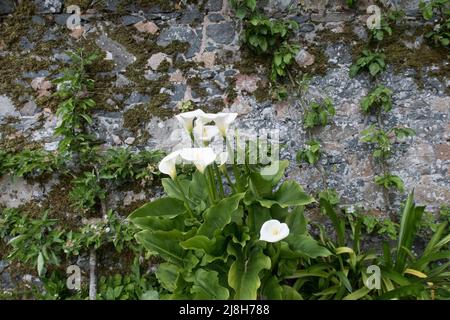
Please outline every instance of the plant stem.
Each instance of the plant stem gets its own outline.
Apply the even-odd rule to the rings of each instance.
[[[213,196],[214,202],[216,202],[217,197],[218,199],[217,193],[217,189],[215,183],[214,174],[213,170],[211,166],[208,166],[207,171],[208,169],[208,176],[210,183],[211,188]]]
[[[178,188],[183,198],[185,207],[189,213],[192,218],[194,218],[194,215],[192,210],[189,204],[188,200],[185,195],[182,188],[180,183],[179,182],[177,178],[175,178],[174,181]]]
[[[216,174],[217,178],[217,180],[219,187],[219,193],[222,200],[225,196],[225,195],[223,187],[223,183],[222,176],[218,167],[216,163],[214,163],[214,170]]]
[[[290,71],[288,70],[290,69],[286,69],[289,79],[292,85],[295,86],[295,82],[292,76]]]
[[[234,193],[237,193],[237,190],[234,183],[232,182],[230,177],[228,173],[226,167],[225,170],[223,170],[224,175],[228,183],[232,189]]]
[[[212,190],[211,181],[209,178],[209,171],[208,171],[204,173],[203,176],[208,187],[208,193],[211,204],[213,204],[215,203],[214,194]]]
[[[315,165],[316,169],[318,170],[321,175],[322,179],[323,187],[326,191],[328,188],[327,177],[326,172],[322,165],[318,162]]]
[[[274,267],[278,265],[278,262],[281,250],[281,244],[280,242],[276,242],[271,244],[275,253],[274,257],[272,259],[272,263],[271,270],[272,272],[276,271]]]
[[[391,219],[391,220],[395,221],[395,217],[392,215],[391,211],[391,207],[388,190],[383,186],[382,187],[383,196],[386,208]],[[387,168],[386,157],[385,159],[384,152],[381,158],[380,157],[380,161],[382,172],[382,174],[385,175],[389,172]],[[381,113],[381,109],[379,109],[377,115],[377,121],[378,129],[382,131]]]
[[[239,193],[241,191],[240,182],[240,176],[238,168],[235,159],[234,154],[233,152],[232,167],[233,173],[235,177],[236,185],[236,187]],[[224,139],[225,141],[228,154],[232,153],[229,151],[232,151],[231,145],[230,145],[228,140],[225,136]]]

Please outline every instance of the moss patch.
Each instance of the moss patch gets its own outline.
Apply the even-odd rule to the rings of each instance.
[[[165,93],[159,93],[151,97],[151,101],[149,103],[143,104],[138,105],[133,108],[126,111],[123,116],[124,118],[124,127],[128,129],[136,135],[140,129],[142,129],[144,124],[151,120],[152,116],[157,116],[162,119],[166,119],[171,117],[174,115],[174,111],[168,108],[163,107],[169,100],[169,95]]]
[[[148,104],[148,107],[149,111],[152,115],[156,115],[161,118],[164,119],[168,118],[172,116],[173,116],[173,111],[170,109],[163,106],[165,105],[169,102],[170,98],[169,94],[163,93],[159,93],[151,98],[151,100]]]
[[[185,73],[191,69],[197,67],[197,63],[196,63],[192,61],[188,61],[176,60],[173,65],[174,67],[174,68],[178,69],[182,72]]]
[[[71,181],[72,181],[72,177],[68,175],[64,175],[59,177],[59,183],[52,187],[46,198],[42,203],[43,210],[49,210],[49,217],[59,219],[58,223],[62,226],[67,230],[74,230],[78,228],[81,224],[81,216],[72,205],[72,202],[69,195],[73,187]]]
[[[386,56],[386,62],[393,66],[395,72],[399,73],[406,69],[413,69],[415,72],[415,80],[419,87],[423,87],[424,83],[423,80],[425,76],[433,76],[443,81],[449,79],[450,75],[450,65],[448,62],[448,56],[449,52],[447,49],[440,47],[432,47],[425,41],[417,48],[410,49],[400,40],[391,38],[383,44],[383,49]],[[411,43],[415,42],[416,38],[422,34],[423,30],[416,29],[410,36],[406,35],[404,27],[403,29],[395,30],[394,33],[402,35],[402,39]],[[438,67],[438,70],[430,70],[426,72],[425,68],[432,66]]]
[[[258,55],[246,48],[242,48],[240,60],[235,63],[234,66],[237,69],[243,74],[254,74],[258,72],[258,69],[263,69],[267,76],[270,72],[271,68],[271,59],[270,55]]]
[[[208,102],[208,111],[214,113],[220,112],[225,108],[225,104],[222,98],[216,98]]]
[[[171,0],[122,0],[119,5],[118,7],[118,11],[121,12],[126,11],[126,7],[130,5],[135,5],[141,8],[145,8],[158,7],[162,10],[165,11],[171,11],[175,10],[175,1]]]
[[[7,153],[14,154],[18,153],[26,149],[33,150],[41,148],[42,144],[38,142],[34,141],[30,141],[26,136],[22,134],[11,125],[9,124],[2,124],[0,127],[0,132],[2,136],[0,143],[0,150],[6,151]]]
[[[0,92],[5,92],[13,101],[17,108],[20,108],[25,101],[21,100],[26,96],[33,96],[36,94],[30,85],[25,87],[17,81],[24,72],[35,72],[43,70],[48,70],[50,63],[45,59],[39,59],[30,53],[24,56],[16,55],[11,55],[0,57],[0,65],[4,66],[8,66],[8,68],[1,68],[0,73]]]
[[[315,56],[315,59],[313,64],[309,66],[305,67],[299,67],[296,63],[291,67],[295,70],[299,70],[304,73],[312,75],[316,75],[325,76],[330,67],[330,64],[328,58],[324,52],[323,48],[317,46],[313,46],[306,49],[309,53]]]
[[[168,81],[170,77],[166,74],[156,80],[149,80],[144,77],[144,70],[146,70],[147,60],[155,53],[162,52],[172,56],[172,60],[176,61],[175,57],[178,53],[182,53],[189,49],[190,44],[178,41],[174,41],[166,47],[161,47],[156,44],[157,36],[149,34],[140,34],[135,28],[131,27],[124,28],[122,27],[116,29],[111,32],[111,38],[121,44],[131,53],[136,57],[136,61],[127,67],[125,74],[127,78],[134,82],[129,88],[142,94],[146,94],[151,96],[151,100],[145,108],[140,107],[137,114],[133,115],[132,109],[126,112],[124,125],[134,131],[138,128],[140,124],[151,119],[152,116],[157,116],[161,118],[166,118],[173,115],[172,111],[164,106],[169,100],[169,95],[160,92],[162,88],[169,88],[173,85]],[[182,61],[174,63],[174,66],[182,71],[192,67],[195,63]],[[161,71],[166,71],[170,66],[166,64],[162,64]],[[141,122],[137,117],[141,116]]]
[[[157,71],[160,73],[167,73],[169,70],[171,66],[171,63],[169,61],[165,60],[158,66]]]
[[[207,90],[203,87],[201,86],[202,80],[199,76],[195,76],[187,79],[187,83],[191,88],[194,92],[202,98],[207,97],[208,95]]]
[[[367,47],[373,50],[380,49],[386,56],[386,63],[394,67],[394,72],[399,73],[406,69],[411,69],[415,71],[415,80],[419,87],[424,87],[423,78],[426,76],[434,76],[441,80],[448,79],[450,74],[450,67],[448,63],[448,51],[444,48],[430,46],[427,42],[422,43],[420,47],[411,49],[404,44],[404,41],[414,43],[418,37],[429,31],[427,27],[423,28],[412,27],[404,24],[393,26],[393,36],[385,38],[381,43],[361,41],[353,31],[351,24],[346,24],[342,33],[335,33],[329,30],[324,30],[317,33],[321,43],[333,43],[340,42],[350,44],[354,62],[360,55],[362,50]],[[428,66],[435,66],[439,69],[425,72],[424,68]],[[316,53],[316,62],[318,56]]]
[[[229,103],[233,103],[233,102],[237,97],[238,95],[236,89],[235,91],[235,86],[236,80],[233,76],[233,78],[229,78],[227,79],[228,85],[226,91],[227,100]]]
[[[361,41],[358,37],[353,31],[353,25],[351,24],[345,24],[343,28],[342,32],[339,33],[331,31],[330,29],[324,29],[316,33],[320,43],[337,43],[339,42],[347,44],[352,44],[356,42],[360,42]]]
[[[149,114],[148,110],[144,104],[136,106],[133,108],[128,110],[123,114],[124,122],[124,127],[127,128],[134,133],[136,133],[139,129],[142,123],[148,121],[149,119]]]
[[[35,12],[35,7],[32,1],[22,1],[17,7],[11,17],[6,18],[0,25],[0,38],[4,45],[6,45],[8,49],[15,49],[18,45],[18,41],[21,37],[26,35],[30,27],[31,23],[31,17]]]
[[[258,81],[257,85],[257,89],[253,92],[253,94],[257,102],[262,103],[262,102],[271,100],[270,89],[268,86],[261,81]]]

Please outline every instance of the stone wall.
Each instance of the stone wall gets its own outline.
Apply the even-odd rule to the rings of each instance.
[[[384,203],[381,190],[372,183],[377,169],[372,162],[370,148],[359,141],[361,132],[370,122],[359,110],[359,102],[373,85],[367,74],[349,78],[349,68],[355,58],[354,54],[367,40],[364,10],[370,1],[358,1],[358,9],[348,9],[343,1],[277,0],[262,1],[261,5],[270,16],[295,19],[301,25],[292,40],[302,47],[296,70],[311,74],[312,78],[308,92],[301,99],[291,96],[284,101],[274,101],[268,94],[267,62],[250,54],[241,46],[240,37],[241,23],[230,12],[230,7],[226,0],[192,1],[132,1],[106,0],[88,8],[85,1],[35,0],[37,11],[33,13],[14,11],[14,1],[4,0],[0,2],[0,12],[3,21],[0,40],[0,116],[2,149],[39,142],[48,150],[55,150],[58,142],[53,133],[58,121],[55,112],[56,107],[51,95],[56,89],[50,82],[70,60],[65,50],[78,48],[97,49],[104,53],[104,60],[91,72],[96,81],[95,97],[98,106],[94,113],[93,131],[106,145],[169,150],[177,144],[180,131],[172,115],[178,112],[182,101],[191,100],[206,111],[230,110],[239,113],[238,123],[240,127],[260,130],[279,129],[282,145],[282,158],[292,160],[287,174],[313,192],[324,188],[319,172],[314,167],[295,164],[295,152],[302,147],[307,135],[301,124],[304,111],[310,101],[331,97],[337,111],[333,123],[314,134],[323,142],[325,154],[320,163],[328,174],[328,185],[338,191],[344,203],[383,209]],[[417,8],[418,1],[384,1],[405,9],[407,14],[406,25],[390,45],[387,53],[388,69],[379,80],[394,91],[394,109],[385,119],[385,126],[401,125],[413,128],[418,135],[396,146],[395,154],[390,161],[391,171],[403,179],[408,190],[416,188],[416,201],[435,209],[450,202],[450,127],[449,66],[447,57],[428,45],[423,37],[423,23]],[[3,177],[0,183],[0,203],[9,206],[17,206],[33,200],[45,199],[59,179],[57,174],[45,184]],[[82,29],[67,30],[64,9],[70,4],[80,4],[83,10]],[[123,205],[145,199],[149,195],[130,191],[109,199]],[[393,193],[390,199],[397,206],[404,197]]]

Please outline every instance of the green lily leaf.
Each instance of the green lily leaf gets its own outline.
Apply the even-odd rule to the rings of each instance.
[[[182,215],[180,215],[172,219],[166,218],[154,217],[150,217],[134,218],[133,223],[139,228],[145,230],[153,230],[155,231],[160,230],[164,231],[179,230],[184,231],[185,225],[185,217]]]
[[[217,230],[222,230],[226,225],[230,223],[233,215],[233,212],[237,210],[240,202],[244,196],[244,193],[239,193],[229,197],[223,199],[216,204],[208,208],[204,214],[204,221],[203,225],[199,228],[198,233],[199,235],[203,235],[207,237],[212,238]]]
[[[269,277],[269,278],[264,280],[262,288],[262,294],[266,299],[271,300],[282,300],[283,296],[283,290],[277,278],[273,276]]]
[[[291,213],[289,213],[285,221],[289,227],[290,233],[293,234],[299,235],[306,234],[307,230],[306,228],[307,222],[304,216],[304,207],[300,206],[298,206],[293,209]]]
[[[223,235],[227,237],[231,237],[232,241],[237,244],[239,244],[243,247],[244,247],[246,242],[251,238],[249,234],[249,227],[245,226],[239,226],[235,223],[231,223],[225,227],[224,232],[223,230]]]
[[[303,189],[297,182],[293,181],[286,181],[280,187],[275,194],[275,200],[259,199],[258,202],[264,207],[269,208],[276,204],[283,208],[291,206],[307,205],[315,201],[314,199],[306,194]]]
[[[250,253],[248,257],[244,257],[242,253],[231,246],[229,246],[229,250],[236,258],[231,267],[228,274],[228,284],[235,290],[234,299],[247,300],[255,300],[257,297],[257,291],[261,284],[259,273],[265,269],[270,269],[271,265],[271,261],[269,257],[265,256],[261,248],[255,247]]]
[[[168,197],[177,199],[181,201],[185,201],[183,195],[178,187],[174,181],[170,178],[164,178],[162,179],[161,179],[164,190]],[[184,180],[178,179],[178,183],[180,184],[184,194],[188,194],[188,187],[190,182],[186,180]]]
[[[303,299],[300,293],[290,286],[286,285],[283,285],[282,288],[283,292],[282,293],[282,300],[303,300]]]
[[[185,249],[200,250],[210,255],[215,256],[221,256],[224,251],[225,253],[227,243],[226,238],[222,236],[218,236],[212,239],[202,235],[195,235],[195,236],[184,241],[179,244]]]
[[[196,202],[198,202],[202,201],[207,202],[208,198],[208,187],[206,183],[206,181],[203,174],[198,171],[196,171],[193,176],[188,188],[189,192],[189,197]]]
[[[292,234],[286,239],[289,244],[290,248],[297,253],[311,258],[324,257],[330,256],[331,252],[326,248],[318,244],[318,242],[307,235],[299,235],[290,233]]]
[[[183,201],[173,198],[168,197],[164,197],[153,201],[144,205],[133,212],[128,218],[133,222],[137,219],[149,217],[159,217],[172,218],[182,214],[186,211]]]
[[[247,225],[250,226],[250,232],[253,234],[257,234],[259,233],[261,228],[264,223],[272,218],[270,214],[270,210],[268,208],[264,208],[256,204],[254,204],[249,206],[249,212],[247,218]]]
[[[184,240],[185,235],[183,235],[180,231],[176,230],[170,231],[155,231],[143,230],[145,231],[138,232],[135,236],[138,242],[142,244],[145,248],[151,252],[156,253],[168,261],[178,264],[178,265],[182,265],[184,261],[184,252],[183,248],[179,244],[179,242]]]
[[[194,284],[190,292],[194,295],[194,299],[207,300],[227,300],[229,296],[228,289],[224,288],[219,284],[218,273],[215,271],[209,271],[200,269],[195,273]]]
[[[158,268],[156,272],[156,276],[158,280],[162,287],[170,292],[174,292],[176,289],[176,285],[178,281],[178,279],[180,275],[180,270],[178,266],[170,263],[163,263],[158,266]]]

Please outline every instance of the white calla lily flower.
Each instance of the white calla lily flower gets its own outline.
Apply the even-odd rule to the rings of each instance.
[[[217,114],[213,113],[204,113],[199,116],[199,121],[200,121],[205,124],[208,123],[215,121]]]
[[[214,122],[222,136],[226,136],[226,133],[230,125],[236,118],[238,114],[236,113],[225,113],[221,112],[216,114],[206,113],[200,115],[199,118],[201,122],[206,123],[210,122]]]
[[[225,165],[228,160],[229,155],[228,152],[222,152],[217,156],[216,163],[217,163],[219,167]]]
[[[179,122],[179,123],[183,125],[187,132],[191,133],[193,129],[193,124],[195,119],[205,113],[202,110],[198,109],[193,111],[181,113],[175,116],[175,117]]]
[[[212,148],[207,147],[205,148],[186,148],[182,149],[180,155],[183,160],[187,161],[192,162],[201,173],[204,173],[205,168],[209,165],[214,162],[216,158],[216,154],[214,152]]]
[[[261,240],[274,243],[279,241],[285,238],[289,235],[289,229],[286,223],[281,223],[277,220],[276,219],[272,219],[265,222],[262,226],[260,232],[260,240]]]
[[[200,123],[196,122],[196,125],[193,130],[194,135],[195,139],[203,143],[204,143],[208,144],[213,138],[219,134],[219,130],[216,126],[208,125],[203,125],[200,121]]]
[[[162,159],[158,167],[160,172],[161,172],[168,175],[173,179],[177,178],[176,177],[176,165],[180,160],[180,152],[179,150],[171,153]]]
[[[238,114],[236,113],[218,113],[216,119],[214,120],[215,124],[218,128],[222,136],[226,136],[226,133],[230,125],[236,118]]]

